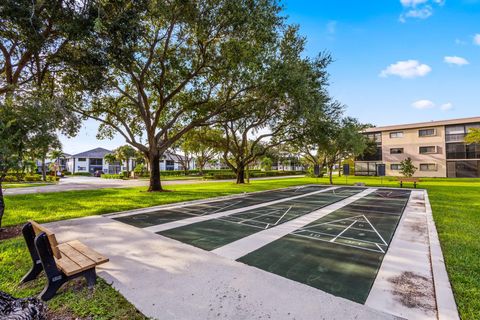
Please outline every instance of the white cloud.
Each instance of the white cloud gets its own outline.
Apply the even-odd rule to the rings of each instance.
[[[446,103],[445,103],[440,106],[440,108],[442,111],[446,111],[449,110],[453,108],[453,104],[450,102]]]
[[[416,6],[419,4],[422,4],[429,1],[427,0],[400,0],[401,4],[405,7]]]
[[[327,33],[332,35],[335,34],[337,25],[337,21],[329,21],[326,26],[327,32]]]
[[[432,101],[425,99],[421,99],[423,100],[419,100],[412,103],[412,106],[417,109],[427,109],[435,107],[435,105]]]
[[[420,9],[412,9],[406,12],[403,16],[405,18],[411,18],[426,19],[432,15],[433,14],[433,10],[431,6],[426,6]]]
[[[456,56],[445,56],[444,58],[444,62],[450,64],[452,64],[460,66],[467,65],[469,64],[468,60],[467,60],[464,58]]]
[[[473,39],[473,43],[480,46],[480,34],[476,34]]]
[[[407,18],[426,19],[433,15],[434,6],[443,6],[446,0],[399,0],[405,11],[400,15],[399,20],[400,22],[405,23]]]
[[[390,65],[385,69],[380,72],[380,77],[387,77],[391,75],[395,75],[404,78],[412,78],[424,76],[428,74],[431,70],[431,67],[425,64],[421,64],[418,60],[406,60],[404,61],[399,61],[395,63]]]

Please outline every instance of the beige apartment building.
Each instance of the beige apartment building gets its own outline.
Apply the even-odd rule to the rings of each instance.
[[[480,144],[464,144],[464,138],[470,128],[480,128],[480,117],[468,118],[447,120],[369,128],[364,132],[368,137],[377,143],[377,152],[373,154],[367,154],[357,158],[355,162],[355,175],[377,175],[378,165],[385,164],[386,176],[400,176],[400,162],[409,157],[417,168],[415,177],[480,177]]]

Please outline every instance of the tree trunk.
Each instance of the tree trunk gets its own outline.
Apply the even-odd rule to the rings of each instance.
[[[239,184],[244,184],[245,182],[245,167],[242,165],[238,165],[236,173],[236,183]]]
[[[1,229],[2,223],[2,219],[4,214],[5,208],[5,204],[3,194],[2,186],[3,178],[0,181],[0,231]]]
[[[333,173],[333,166],[329,166],[329,180],[331,185],[333,185],[333,175],[332,177]]]
[[[149,158],[150,170],[150,183],[148,191],[150,192],[163,191],[161,184],[160,173],[160,156],[157,151],[156,153],[151,154]]]
[[[42,179],[45,183],[46,179],[46,170],[45,163],[45,159],[43,156],[42,161]]]

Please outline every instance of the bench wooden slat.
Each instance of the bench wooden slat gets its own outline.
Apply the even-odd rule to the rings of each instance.
[[[61,258],[61,254],[59,250],[57,249],[58,243],[57,241],[54,233],[45,227],[32,220],[28,220],[31,224],[33,228],[36,235],[37,235],[42,232],[46,234],[50,244],[52,252],[55,257],[55,258],[59,259]]]
[[[76,250],[67,243],[63,243],[65,244],[60,244],[59,247],[58,247],[62,254],[62,259],[66,257],[67,257],[75,263],[81,268],[88,268],[96,265],[95,261],[84,255],[80,252]]]
[[[70,276],[78,273],[84,270],[89,269],[87,268],[83,268],[79,266],[79,265],[69,258],[67,257],[63,257],[60,259],[55,259],[56,264],[58,268],[68,276]]]
[[[99,253],[88,247],[81,242],[77,240],[74,240],[66,243],[76,250],[80,252],[95,262],[96,264],[97,265],[108,262],[110,260]]]

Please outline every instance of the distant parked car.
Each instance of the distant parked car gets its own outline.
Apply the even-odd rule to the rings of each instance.
[[[106,174],[101,170],[98,170],[94,172],[94,177],[101,177],[102,174]]]

